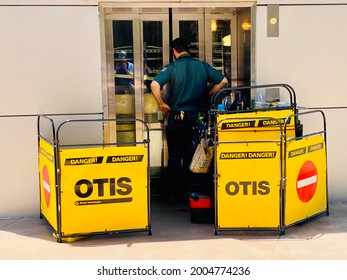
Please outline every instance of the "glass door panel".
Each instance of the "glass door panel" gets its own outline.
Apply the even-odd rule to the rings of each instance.
[[[180,20],[179,22],[178,20],[179,28],[179,37],[185,38],[186,41],[189,42],[190,52],[191,56],[195,58],[199,59],[200,55],[199,54],[199,28],[198,21],[193,21],[189,20],[185,21],[186,20]]]
[[[143,21],[143,55],[144,77],[144,120],[148,123],[157,123],[160,115],[158,106],[151,92],[150,86],[151,82],[156,74],[162,69],[163,65],[163,46],[162,31],[163,25],[161,21]]]
[[[211,30],[212,34],[211,38],[212,42],[212,64],[215,68],[223,73],[227,78],[229,82],[232,81],[231,70],[232,59],[231,46],[231,21],[227,20],[213,19],[211,22]]]
[[[172,29],[173,39],[180,37],[184,38],[188,42],[190,49],[190,53],[193,57],[201,60],[205,60],[205,54],[204,47],[205,49],[204,38],[204,16],[203,9],[199,8],[192,9],[192,8],[187,9],[181,8],[172,9]]]
[[[206,9],[205,22],[206,26],[205,30],[206,44],[206,61],[224,74],[227,78],[229,83],[228,86],[232,86],[233,77],[237,77],[237,67],[233,68],[232,65],[237,63],[236,55],[237,49],[233,44],[235,41],[236,27],[235,23],[236,19],[234,8],[215,9],[210,8]]]
[[[151,92],[150,85],[153,79],[163,68],[169,62],[168,13],[154,15],[142,14],[140,17],[142,30],[141,47],[143,55],[141,67],[143,67],[143,84],[142,91],[143,95],[144,119],[147,123],[150,129],[151,148],[150,153],[151,176],[154,177],[160,176],[165,161],[164,148],[165,142],[163,130],[163,116]]]
[[[117,119],[126,118],[135,118],[135,88],[134,73],[135,69],[134,64],[133,21],[129,20],[113,20],[112,25],[113,30],[114,62],[114,67],[115,111],[115,115]],[[119,123],[117,126],[117,142],[135,142],[135,127],[133,122],[127,123]]]

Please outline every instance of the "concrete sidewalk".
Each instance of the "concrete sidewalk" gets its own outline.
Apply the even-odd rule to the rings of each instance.
[[[329,205],[330,215],[323,215],[287,229],[284,235],[280,235],[278,231],[238,231],[224,232],[214,235],[214,225],[210,223],[200,224],[191,224],[189,208],[185,206],[166,205],[154,197],[152,204],[151,214],[152,222],[152,236],[145,232],[137,232],[85,237],[77,241],[58,243],[52,235],[52,230],[45,220],[38,217],[23,217],[0,220],[0,259],[5,260],[160,260],[347,260],[347,203],[333,203]]]

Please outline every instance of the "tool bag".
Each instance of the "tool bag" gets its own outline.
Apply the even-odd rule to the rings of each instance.
[[[213,146],[209,145],[210,139],[206,138],[201,138],[201,139],[196,149],[194,154],[189,169],[194,173],[208,173],[210,165],[212,160],[213,154]]]

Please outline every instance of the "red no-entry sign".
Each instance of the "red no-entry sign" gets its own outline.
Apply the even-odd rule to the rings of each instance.
[[[313,197],[315,193],[317,186],[318,177],[317,173],[317,169],[315,165],[312,161],[306,161],[302,166],[299,172],[297,179],[297,193],[300,200],[305,203],[310,201]]]
[[[50,192],[51,188],[50,184],[50,180],[47,166],[45,165],[44,165],[42,173],[42,177],[44,192],[45,199],[47,207],[49,206],[50,202]]]

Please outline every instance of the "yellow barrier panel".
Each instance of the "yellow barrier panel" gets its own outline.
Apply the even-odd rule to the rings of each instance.
[[[217,130],[219,141],[238,140],[243,140],[247,139],[258,140],[280,139],[280,132],[279,125],[283,125],[287,117],[293,113],[293,109],[284,109],[282,110],[277,110],[257,111],[227,114],[218,113],[217,118],[217,123],[219,123]],[[287,127],[287,133],[288,137],[295,137],[295,120],[293,117]],[[230,117],[234,118],[222,121],[225,118],[230,118]]]
[[[217,209],[216,225],[218,229],[229,228],[265,228],[278,229],[280,225],[280,147],[279,143],[273,142],[262,142],[258,143],[248,143],[218,144],[216,148],[217,176],[218,180],[217,184],[216,199]]]
[[[322,114],[323,118],[324,129],[313,133],[298,137],[293,137],[295,132],[293,123],[294,115],[289,115],[285,122],[285,129],[280,125],[276,125],[276,120],[271,117],[237,118],[230,114],[229,118],[225,115],[217,116],[221,119],[217,122],[218,129],[215,138],[215,176],[216,210],[215,233],[219,230],[256,229],[277,229],[284,233],[285,228],[324,213],[328,213],[327,180],[327,167],[325,133],[325,118],[321,111],[302,112],[301,116],[317,113]],[[271,127],[259,126],[264,119]],[[249,127],[241,128],[245,123],[254,124]],[[287,124],[290,130],[288,135]],[[279,119],[277,123],[282,123]]]
[[[63,121],[56,130],[54,120],[47,116],[38,116],[40,193],[40,215],[47,220],[54,230],[53,235],[58,242],[67,241],[73,241],[86,236],[98,234],[109,234],[121,232],[146,231],[151,234],[149,197],[150,193],[149,142],[149,132],[147,124],[143,121],[138,119],[71,119]],[[124,124],[137,122],[145,134],[144,140],[136,142],[105,142],[105,139],[101,139],[104,125],[111,122]],[[88,139],[81,138],[83,143],[70,143],[77,140],[73,137],[65,139],[61,145],[59,135],[70,136],[72,131],[73,133],[84,132]],[[85,131],[86,126],[91,126],[97,129],[95,133],[90,128],[90,133]],[[88,137],[92,137],[89,143]]]
[[[47,220],[52,226],[54,230],[58,230],[57,227],[57,193],[56,189],[55,164],[55,154],[53,145],[49,143],[43,139],[40,139],[39,144],[39,170],[40,200],[40,210]]]
[[[283,234],[287,227],[324,213],[328,214],[326,140],[326,122],[324,114],[321,110],[297,111],[295,92],[291,86],[284,84],[249,86],[224,89],[214,94],[211,99],[212,109],[209,121],[216,124],[210,127],[214,132],[214,152],[215,168],[214,172],[215,200],[215,235],[218,230],[277,229]],[[284,96],[281,88],[286,89],[290,100],[284,102],[289,106],[272,106],[251,110],[223,111],[227,106],[226,97],[239,94],[237,102],[241,102],[243,93],[268,98],[276,97],[280,101]],[[305,135],[303,130],[304,126],[299,117],[311,124],[315,114],[321,115],[321,131],[309,126]]]
[[[327,172],[325,139],[320,135],[316,135],[316,136],[288,142],[287,148],[286,159],[287,181],[285,189],[286,193],[285,214],[285,221],[286,227],[297,222],[326,211],[327,203],[327,184],[326,180]]]
[[[147,230],[149,225],[148,207],[147,164],[147,150],[144,146],[112,147],[101,148],[65,149],[60,151],[61,179],[61,213],[62,231],[64,236],[85,233],[132,230]]]

